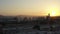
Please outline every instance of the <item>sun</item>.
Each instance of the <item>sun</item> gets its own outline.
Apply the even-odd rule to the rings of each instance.
[[[50,12],[50,16],[57,16],[57,14],[55,10],[53,10]]]
[[[55,5],[51,6],[47,8],[47,13],[50,13],[50,16],[58,16],[59,14],[59,8]]]

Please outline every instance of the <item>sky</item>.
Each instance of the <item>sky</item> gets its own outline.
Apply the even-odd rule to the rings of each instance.
[[[31,15],[40,16],[44,16],[48,14],[49,13],[51,13],[51,15],[56,15],[57,16],[58,15],[59,17],[60,13],[59,15],[60,9],[60,0],[0,0],[0,15],[13,15],[11,16],[16,15]]]

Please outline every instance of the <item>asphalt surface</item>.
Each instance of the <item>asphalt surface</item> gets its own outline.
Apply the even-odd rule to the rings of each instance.
[[[48,29],[46,29],[50,27],[47,25],[40,25],[40,29],[42,30],[32,29],[33,25],[23,25],[25,26],[21,26],[11,27],[7,26],[3,28],[3,34],[60,34],[60,31],[49,31]],[[53,25],[53,27],[57,26],[59,25]],[[47,32],[46,30],[47,30],[48,30]]]

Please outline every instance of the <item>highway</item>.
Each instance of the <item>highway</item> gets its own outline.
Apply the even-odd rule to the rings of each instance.
[[[41,24],[40,28],[42,31],[34,29],[31,28],[34,26],[30,25],[24,25],[26,26],[21,26],[11,27],[7,27],[3,28],[3,33],[9,34],[13,34],[11,33],[16,34],[47,34],[45,33],[50,34],[56,34],[54,33],[60,34],[60,31],[54,31],[56,32],[50,31],[43,31],[43,28],[48,28],[50,27],[46,25],[44,26],[45,25],[42,26]]]

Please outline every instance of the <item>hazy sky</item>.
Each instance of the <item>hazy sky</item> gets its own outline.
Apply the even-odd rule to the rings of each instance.
[[[42,15],[47,15],[50,11],[55,10],[57,13],[56,14],[60,15],[59,12],[60,11],[60,0],[0,0],[0,13],[1,15],[39,15],[39,16],[42,16]],[[54,8],[54,9],[51,9]],[[56,10],[55,9],[56,9]],[[58,12],[57,11],[58,11]]]

